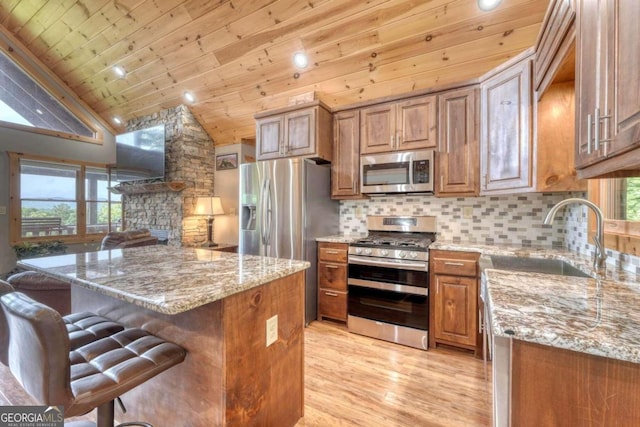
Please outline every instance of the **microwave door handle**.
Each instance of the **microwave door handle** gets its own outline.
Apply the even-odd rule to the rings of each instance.
[[[409,172],[408,170],[409,176],[409,185],[412,186],[414,185],[414,172],[413,174],[414,168],[414,162],[410,160],[409,163]]]

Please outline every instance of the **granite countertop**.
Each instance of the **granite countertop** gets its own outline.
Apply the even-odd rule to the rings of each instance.
[[[640,308],[640,283],[636,274],[609,266],[604,274],[596,272],[591,266],[591,259],[566,250],[520,247],[516,245],[479,245],[471,243],[436,242],[429,248],[434,249],[481,252],[481,259],[491,255],[508,255],[524,257],[561,259],[593,277],[587,278],[501,270],[489,268],[483,271],[482,295],[489,313],[491,330],[494,335],[636,363],[640,363]]]
[[[21,260],[18,264],[27,269],[34,270],[95,291],[165,314],[178,314],[264,284],[309,268],[310,264],[306,261],[290,260],[213,251],[208,249],[190,248],[155,245]]]
[[[367,236],[367,233],[342,233],[334,235],[315,238],[317,242],[338,243],[344,243],[348,244],[354,241],[362,238]]]

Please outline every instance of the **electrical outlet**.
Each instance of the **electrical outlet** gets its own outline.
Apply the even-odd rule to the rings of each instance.
[[[473,207],[471,206],[464,206],[463,209],[463,218],[465,219],[469,219],[473,218]]]
[[[6,215],[6,206],[0,206],[0,215]]]
[[[278,337],[278,317],[279,316],[275,315],[267,320],[266,325],[266,345],[267,347],[277,341]]]

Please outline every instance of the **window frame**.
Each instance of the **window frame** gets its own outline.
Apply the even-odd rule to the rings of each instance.
[[[0,37],[0,50],[24,72],[53,97],[65,108],[89,129],[93,131],[94,137],[92,138],[80,135],[8,122],[0,120],[0,127],[35,133],[49,136],[102,145],[104,140],[104,131],[96,124],[97,120],[77,106],[88,109],[77,96],[76,96],[36,58],[29,53],[25,53],[20,47],[11,45]]]
[[[108,231],[104,233],[87,233],[86,214],[87,203],[85,190],[86,168],[104,168],[110,177],[111,170],[108,164],[79,161],[75,161],[35,155],[30,155],[22,153],[8,152],[10,169],[9,190],[10,195],[9,208],[10,217],[9,238],[11,245],[26,243],[53,241],[61,241],[65,243],[86,243],[99,242],[111,229],[112,222],[111,217],[111,195],[109,195],[109,220]],[[22,237],[21,200],[21,172],[20,163],[21,159],[61,164],[77,167],[79,171],[76,178],[76,201],[77,205],[76,216],[76,234],[70,235],[37,236],[31,237]]]
[[[636,256],[640,256],[640,221],[617,220],[608,218],[607,217],[613,203],[611,187],[612,183],[609,179],[591,179],[588,184],[588,199],[597,205],[603,210],[604,218],[604,232],[605,248]],[[594,213],[589,210],[588,219],[588,231],[589,243],[591,243],[596,231],[596,222]]]

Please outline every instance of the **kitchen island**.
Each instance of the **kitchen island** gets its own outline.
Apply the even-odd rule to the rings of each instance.
[[[304,404],[303,390],[304,270],[310,266],[308,262],[218,252],[205,249],[181,248],[158,245],[21,260],[19,266],[70,282],[72,286],[72,307],[74,312],[91,311],[132,327],[139,327],[182,346],[189,352],[184,362],[122,396],[128,413],[115,413],[119,421],[143,420],[158,426],[188,426],[193,427],[267,425],[292,426],[302,417]],[[276,341],[267,341],[267,321]]]
[[[500,246],[438,242],[434,245],[441,249],[481,252],[480,264],[485,266],[482,279],[482,292],[486,314],[485,326],[492,343],[494,394],[494,426],[538,426],[542,425],[565,426],[640,426],[640,310],[640,283],[636,274],[609,266],[606,271],[594,271],[591,259],[566,250],[511,246]],[[492,269],[490,258],[497,255],[524,258],[553,259],[563,261],[591,277],[577,277],[531,272]]]

